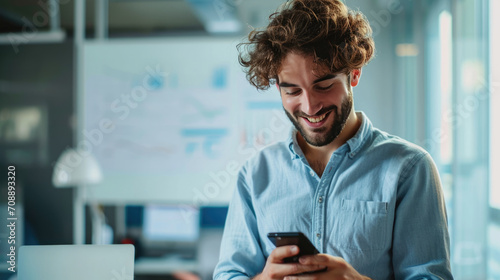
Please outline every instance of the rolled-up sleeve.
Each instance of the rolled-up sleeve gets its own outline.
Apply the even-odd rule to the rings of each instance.
[[[215,280],[242,279],[250,279],[262,271],[266,260],[260,245],[255,212],[252,204],[251,193],[248,186],[253,183],[246,175],[246,164],[240,171],[238,175],[237,185],[230,204],[224,230],[220,252],[220,258],[213,275]]]
[[[428,153],[417,155],[408,163],[399,180],[394,227],[393,246],[393,265],[396,279],[453,279],[451,272],[449,259],[450,255],[449,237],[445,204],[438,172],[432,159]]]

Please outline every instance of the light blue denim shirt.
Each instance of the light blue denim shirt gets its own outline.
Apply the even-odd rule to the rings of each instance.
[[[374,279],[452,279],[449,260],[449,238],[445,206],[438,172],[429,154],[417,146],[374,128],[364,113],[358,112],[358,116],[362,118],[362,125],[354,136],[332,154],[321,178],[316,174],[308,163],[296,140],[296,131],[292,132],[289,140],[269,146],[244,164],[238,176],[236,189],[230,204],[221,246],[219,262],[214,272],[214,280],[239,279],[248,279],[262,272],[267,258],[275,247],[266,237],[269,232],[302,231],[320,252],[343,258],[360,273]]]

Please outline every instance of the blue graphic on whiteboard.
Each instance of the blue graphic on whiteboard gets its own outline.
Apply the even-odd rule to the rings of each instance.
[[[227,68],[225,67],[221,67],[214,69],[213,78],[213,88],[218,89],[222,89],[226,88],[227,84]]]
[[[157,90],[163,87],[164,83],[164,77],[163,77],[159,75],[153,75],[155,76],[151,76],[148,80],[147,78],[147,83],[150,89],[153,90]]]
[[[185,129],[181,130],[181,135],[185,140],[185,153],[189,156],[194,154],[197,150],[201,150],[204,155],[210,159],[214,159],[220,156],[220,149],[222,149],[222,141],[224,137],[228,136],[228,130],[223,128],[217,129],[208,129],[204,128],[202,129]]]
[[[185,121],[191,121],[203,119],[210,121],[213,121],[213,119],[226,113],[227,111],[226,107],[219,106],[216,108],[210,108],[199,100],[195,98],[190,96],[185,98],[184,100],[187,104],[187,105],[193,109],[195,109],[191,112],[185,115]]]

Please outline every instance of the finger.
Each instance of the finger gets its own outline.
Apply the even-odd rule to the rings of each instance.
[[[318,279],[317,275],[310,274],[308,275],[298,275],[287,276],[282,280],[316,280]]]
[[[298,263],[289,263],[285,264],[275,264],[273,268],[273,271],[276,276],[280,276],[281,278],[285,276],[288,276],[298,274],[306,272],[312,272],[321,270],[325,268],[325,266],[313,265],[305,265]]]
[[[173,277],[180,280],[200,280],[200,277],[195,274],[189,272],[181,271],[177,271],[173,273]]]
[[[268,258],[268,261],[272,263],[282,263],[284,258],[285,258],[297,255],[299,253],[299,249],[298,246],[292,245],[288,245],[290,246],[280,246],[273,250]]]
[[[309,255],[301,256],[299,259],[299,263],[309,265],[315,264],[316,265],[321,264],[325,265],[329,263],[330,259],[329,260],[329,256],[321,254],[317,254],[315,255]]]
[[[303,256],[299,258],[299,263],[306,265],[321,265],[329,267],[344,267],[348,264],[347,263],[344,259],[324,254],[316,254],[318,255],[313,255]]]

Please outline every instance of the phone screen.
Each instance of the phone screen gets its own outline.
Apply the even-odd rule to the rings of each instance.
[[[283,259],[284,263],[298,262],[299,257],[305,255],[311,255],[318,254],[319,252],[310,241],[303,233],[299,232],[274,232],[268,234],[268,237],[275,246],[277,247],[289,245],[297,245],[299,248],[299,254],[295,256]]]

